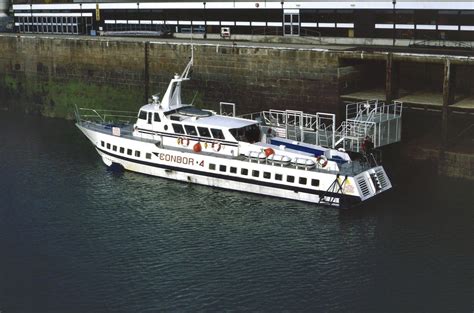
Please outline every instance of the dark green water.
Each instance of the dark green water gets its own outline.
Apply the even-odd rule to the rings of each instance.
[[[473,184],[463,181],[441,179],[418,170],[414,164],[401,164],[390,170],[397,188],[379,200],[350,212],[301,203],[174,182],[132,173],[115,173],[107,170],[89,143],[71,122],[15,115],[0,111],[0,309],[1,313],[24,312],[360,312],[472,312],[474,307],[474,241]]]

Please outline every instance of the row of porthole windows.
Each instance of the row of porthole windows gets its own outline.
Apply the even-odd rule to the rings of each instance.
[[[309,180],[305,177],[298,177],[298,183],[302,185],[307,185]],[[277,181],[283,181],[283,174],[273,173],[273,179]],[[263,171],[262,177],[265,179],[272,179],[272,173],[270,172]],[[249,176],[249,170],[246,168],[240,168],[240,175],[245,176]],[[286,182],[295,183],[295,176],[291,175],[286,175]],[[251,176],[256,178],[260,177],[260,170],[251,170]],[[239,173],[237,167],[229,166],[229,173],[235,174]],[[318,179],[311,179],[311,186],[318,187],[320,183]],[[227,165],[219,165],[219,172],[227,172]],[[216,170],[217,168],[216,164],[210,162],[209,167],[210,170]]]
[[[123,147],[118,147],[115,145],[111,145],[110,143],[106,143],[103,141],[101,141],[101,146],[106,148],[115,152],[119,151],[119,153],[124,154],[126,154],[130,156],[134,155],[136,157],[140,157],[141,153],[141,152],[137,150],[133,151],[133,150],[128,148],[126,149]],[[146,153],[145,155],[146,159],[151,159],[151,153]]]

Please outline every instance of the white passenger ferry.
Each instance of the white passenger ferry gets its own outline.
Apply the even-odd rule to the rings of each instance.
[[[308,122],[309,115],[295,115],[293,111],[273,111],[269,114],[275,118],[273,125],[267,115],[263,114],[254,119],[223,115],[210,110],[200,109],[181,101],[181,84],[189,79],[188,75],[193,62],[192,58],[181,75],[175,75],[161,100],[155,95],[150,104],[142,106],[132,122],[127,121],[128,112],[110,112],[87,109],[76,109],[77,126],[92,143],[107,166],[120,166],[127,170],[169,179],[227,189],[341,207],[349,207],[373,197],[391,188],[391,183],[382,166],[377,165],[373,158],[364,158],[365,162],[353,161],[343,149],[337,150],[322,146],[320,135],[316,139],[320,144],[310,144],[300,139],[306,133],[303,125],[298,126],[295,121]],[[336,141],[345,146],[352,142],[349,136],[338,138],[333,137],[338,133],[334,130],[330,135],[333,146]],[[285,113],[285,127],[279,127],[281,112]],[[291,139],[291,120],[296,127]]]

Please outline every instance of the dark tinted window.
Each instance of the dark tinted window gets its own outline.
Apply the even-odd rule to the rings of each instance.
[[[224,165],[220,165],[219,169],[221,172],[225,172],[226,170],[226,166]]]
[[[132,150],[131,149],[127,149],[127,153],[128,155],[132,155]]]
[[[148,119],[147,118],[147,112],[143,111],[140,111],[139,113],[139,117],[137,118],[144,120]]]
[[[208,128],[202,127],[198,127],[198,131],[200,136],[205,137],[211,137],[211,134]]]
[[[101,145],[103,148],[105,144],[104,141],[101,141]]]
[[[113,145],[112,149],[113,151],[117,151],[117,146],[115,145]]]
[[[306,185],[307,181],[307,178],[303,177],[300,177],[299,179],[299,183],[305,185]]]
[[[216,169],[216,165],[211,163],[209,165],[209,169],[211,170],[215,170]]]
[[[293,183],[295,181],[295,177],[290,175],[288,175],[287,178],[287,182],[289,182]]]
[[[120,153],[124,153],[124,148],[122,147],[120,147]]]
[[[154,115],[154,121],[156,122],[160,122],[160,118],[158,113],[155,112]]]
[[[241,170],[241,174],[244,175],[248,175],[248,169],[242,168]]]
[[[151,153],[146,153],[146,159],[151,159]]]
[[[211,129],[212,134],[214,138],[220,139],[224,139],[224,136],[222,130],[218,129]]]
[[[197,135],[197,132],[195,127],[194,126],[186,125],[184,126],[187,134],[189,135],[193,135],[193,136]]]
[[[185,133],[182,125],[178,124],[174,124],[174,122],[172,125],[174,132],[179,134],[183,134]]]
[[[269,172],[264,172],[263,175],[264,178],[269,179],[270,179],[271,175],[271,173]]]
[[[259,171],[257,170],[252,170],[252,176],[254,177],[258,177],[259,175]]]
[[[282,174],[275,174],[275,180],[277,180],[281,181],[282,179]]]
[[[135,155],[136,157],[140,157],[140,151],[135,151]]]
[[[233,174],[237,173],[237,168],[235,167],[230,167],[230,173],[235,173]]]
[[[311,185],[314,186],[319,186],[319,180],[315,179],[312,179],[311,181]]]
[[[107,143],[107,149],[110,149],[111,148],[111,144],[109,143]]]

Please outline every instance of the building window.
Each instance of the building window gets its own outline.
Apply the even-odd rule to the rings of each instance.
[[[255,177],[259,177],[259,171],[257,170],[252,170],[252,176]]]
[[[125,151],[123,147],[120,147],[119,151],[120,153],[124,153],[124,151]]]
[[[140,157],[140,151],[135,151],[135,157]]]
[[[248,175],[248,169],[245,168],[241,168],[241,175]]]
[[[311,185],[317,187],[318,187],[320,182],[319,181],[318,179],[312,179],[311,181]]]
[[[127,149],[127,153],[128,155],[132,155],[132,149]]]
[[[216,169],[216,165],[212,163],[209,164],[209,169],[211,170],[215,170]]]
[[[265,172],[264,171],[263,176],[265,179],[270,179],[271,177],[271,173],[269,172]]]
[[[107,143],[107,149],[110,149],[111,148],[111,144],[109,143]]]
[[[224,165],[220,165],[219,167],[219,171],[224,172],[226,172],[226,166]]]
[[[146,159],[151,159],[151,153],[146,153]]]
[[[104,147],[105,145],[104,141],[101,141],[101,146]]]
[[[299,180],[299,184],[306,185],[307,183],[307,178],[303,177],[300,177]]]
[[[175,133],[180,134],[185,134],[183,127],[181,124],[177,124],[173,123],[172,126]]]
[[[235,167],[230,167],[230,173],[236,174],[237,172],[237,168]]]
[[[295,177],[290,175],[288,175],[287,178],[287,182],[293,183],[295,181]]]
[[[282,174],[275,174],[275,180],[282,181]]]

